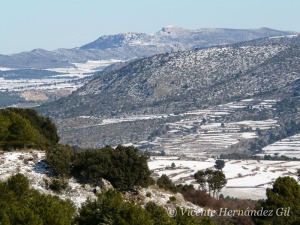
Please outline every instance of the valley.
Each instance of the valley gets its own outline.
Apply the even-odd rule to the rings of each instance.
[[[37,106],[43,103],[53,101],[63,97],[66,97],[89,81],[97,71],[98,72],[113,64],[121,62],[123,61],[111,59],[113,60],[88,61],[85,63],[72,63],[73,67],[61,68],[52,68],[43,70],[31,69],[0,68],[0,92],[1,92],[7,95],[15,95],[19,97],[19,101],[10,105],[9,102],[2,106],[25,107],[32,107]]]

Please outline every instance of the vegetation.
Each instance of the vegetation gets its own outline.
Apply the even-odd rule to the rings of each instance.
[[[28,148],[47,149],[57,144],[59,140],[56,127],[52,121],[48,118],[43,117],[38,115],[35,110],[29,109],[25,109],[10,108],[6,109],[0,109],[0,147],[4,150],[9,150],[19,148]]]
[[[168,176],[162,175],[156,182],[159,187],[174,192],[181,192],[185,199],[200,206],[218,210],[226,207],[232,209],[258,209],[273,210],[273,216],[257,217],[221,217],[212,219],[204,217],[197,218],[181,213],[182,209],[177,207],[177,216],[169,217],[165,209],[151,202],[143,208],[135,203],[124,201],[119,191],[134,191],[139,187],[147,187],[151,182],[150,173],[147,163],[148,156],[141,154],[137,148],[120,146],[113,148],[109,146],[98,150],[79,150],[74,153],[69,146],[59,145],[56,127],[50,119],[39,116],[35,111],[27,109],[6,109],[0,111],[0,145],[3,150],[10,150],[16,148],[27,148],[32,147],[46,149],[46,161],[57,177],[48,183],[48,187],[58,193],[69,186],[65,180],[73,174],[79,181],[97,184],[100,178],[108,179],[117,190],[109,190],[100,194],[96,201],[87,200],[76,216],[74,207],[71,202],[62,200],[57,197],[44,195],[30,188],[29,181],[24,175],[18,174],[13,176],[4,182],[0,182],[0,224],[7,225],[35,225],[104,224],[126,224],[173,225],[197,225],[228,224],[241,225],[258,225],[295,225],[300,224],[300,185],[291,177],[281,177],[276,180],[272,189],[267,189],[267,199],[258,203],[255,207],[255,201],[232,199],[224,196],[217,199],[219,192],[225,185],[227,181],[222,169],[225,165],[224,160],[216,160],[215,165],[216,170],[207,169],[194,174],[194,178],[200,186],[200,190],[195,190],[192,185],[175,185]],[[229,157],[244,158],[249,156],[240,154],[231,154]],[[289,216],[277,216],[278,209],[283,209],[278,213],[289,213]],[[175,202],[177,197],[171,196],[169,203]],[[279,159],[269,156],[264,156],[268,160]],[[171,163],[171,168],[176,168],[175,163]],[[300,169],[296,173],[300,178]],[[146,196],[151,197],[150,191]],[[262,158],[251,157],[258,160]]]
[[[218,171],[214,171],[210,169],[206,169],[205,171],[199,171],[194,174],[194,177],[197,182],[198,184],[199,182],[199,186],[204,192],[205,190],[206,192],[207,188],[210,195],[211,191],[213,192],[213,197],[217,196],[217,195],[224,186],[226,185],[227,181],[225,175],[222,171],[216,170]]]
[[[46,187],[59,194],[63,190],[67,189],[69,187],[68,184],[68,180],[64,179],[66,178],[62,178],[56,179],[55,178],[50,181],[51,182],[45,181],[46,185]]]
[[[73,152],[69,146],[62,145],[58,145],[52,148],[51,148],[46,151],[46,160],[47,164],[51,167],[54,173],[54,175],[65,177],[70,175],[71,164],[73,155]]]
[[[177,208],[177,214],[174,218],[169,216],[166,211],[163,207],[159,206],[152,202],[146,203],[145,209],[131,202],[125,202],[119,192],[112,190],[108,190],[108,191],[101,193],[96,201],[87,201],[82,207],[79,211],[79,214],[75,220],[77,225],[87,225],[85,224],[94,225],[102,224],[123,225],[142,225],[140,224],[150,225],[213,225],[212,221],[209,219],[198,220],[194,217],[186,214],[182,215],[180,208]]]
[[[75,208],[71,202],[62,200],[55,196],[47,196],[39,193],[39,192],[29,188],[29,181],[24,175],[16,174],[4,182],[0,182],[0,224],[7,225],[18,225],[16,224],[25,225],[70,225],[75,215]]]
[[[40,79],[47,78],[51,77],[55,75],[60,75],[63,73],[60,73],[52,71],[45,70],[29,69],[19,69],[21,70],[16,70],[0,71],[0,77],[2,77],[6,79],[6,80],[23,79]],[[57,79],[59,78],[58,76]]]
[[[75,219],[78,225],[83,225],[90,224],[88,225],[109,224],[126,224],[137,225],[144,224],[148,225],[153,224],[149,214],[144,210],[140,207],[132,203],[128,202],[124,202],[121,194],[113,190],[108,190],[107,192],[101,193],[98,197],[97,201],[87,201],[82,207],[79,212],[79,216]]]
[[[173,191],[171,192],[176,192],[177,190],[175,183],[174,185],[173,183],[167,175],[163,174],[162,176],[161,174],[161,177],[157,179],[156,183],[159,187],[160,188],[164,188],[162,189]]]
[[[72,174],[83,182],[92,183],[97,184],[100,178],[108,179],[115,188],[121,191],[136,190],[137,187],[145,187],[149,185],[151,181],[149,168],[147,162],[148,157],[145,155],[140,153],[138,149],[131,146],[129,147],[119,146],[115,149],[109,146],[99,150],[86,150],[75,153],[74,160],[72,166]]]
[[[187,190],[182,190],[181,193],[186,201],[192,202],[194,204],[207,209],[208,208],[212,210],[216,210],[218,215],[220,208],[226,208],[229,210],[238,210],[245,209],[254,210],[258,202],[251,200],[244,200],[232,198],[227,197],[218,199],[212,197],[208,195],[206,191],[191,189]],[[224,216],[218,216],[213,218],[215,223],[219,225],[254,225],[253,218],[250,216],[234,216],[230,217]]]
[[[24,100],[16,93],[7,91],[3,92],[1,90],[0,94],[0,98],[1,100],[0,104],[0,108],[9,106],[15,104],[19,103]]]
[[[223,160],[219,160],[221,159],[217,160],[216,159],[214,167],[219,170],[222,170],[225,166],[225,161]]]
[[[294,178],[288,177],[279,177],[275,182],[272,189],[267,189],[267,199],[259,205],[258,209],[259,208],[263,207],[264,210],[272,210],[273,213],[272,216],[258,217],[255,218],[258,225],[265,225],[270,224],[281,225],[295,225],[300,224],[300,186]],[[282,215],[284,214],[284,208],[286,215]]]
[[[300,159],[295,157],[291,158],[283,155],[278,156],[278,155],[273,156],[269,155],[265,155],[262,157],[263,156],[252,155],[240,153],[230,153],[228,154],[221,154],[220,157],[221,159],[238,160],[266,160],[283,161],[299,161]]]
[[[296,134],[300,132],[300,122],[296,122],[295,120],[288,120],[290,121],[285,121],[283,125],[278,128],[271,129],[263,133],[262,134],[262,135],[250,142],[250,146],[249,150],[255,153],[263,151],[262,150],[262,148],[268,145],[280,140],[291,136]]]

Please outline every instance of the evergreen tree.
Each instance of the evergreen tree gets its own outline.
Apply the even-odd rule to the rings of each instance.
[[[294,225],[299,224],[300,220],[300,186],[294,178],[288,177],[280,177],[276,179],[273,185],[273,188],[267,190],[267,197],[266,201],[262,203],[261,207],[265,210],[272,210],[273,213],[272,216],[260,217],[256,217],[255,219],[258,225],[265,225],[269,224],[280,225]],[[279,213],[282,212],[276,210],[284,209],[288,210],[288,207],[290,207],[289,216],[277,216],[276,211]]]
[[[222,160],[219,159],[215,161],[215,163],[214,167],[219,170],[222,170],[225,166],[225,162],[226,161]]]
[[[73,153],[69,146],[59,145],[56,146],[47,150],[46,153],[46,161],[48,165],[52,168],[55,175],[63,176],[69,176],[70,174],[70,169]]]

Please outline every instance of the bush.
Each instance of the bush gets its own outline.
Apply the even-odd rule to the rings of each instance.
[[[146,187],[151,183],[150,172],[147,162],[148,157],[145,155],[140,153],[138,149],[131,146],[129,147],[119,146],[115,149],[108,146],[99,150],[87,150],[75,153],[74,161],[72,167],[72,174],[77,178],[83,182],[98,184],[100,177],[110,181],[115,188],[121,191],[134,191],[138,187]]]
[[[140,224],[149,225],[153,225],[153,222],[150,217],[146,210],[145,210],[139,206],[129,202],[125,202],[122,197],[120,193],[114,190],[108,190],[108,191],[101,193],[98,197],[97,201],[87,201],[82,207],[79,211],[79,214],[76,219],[76,224],[83,225],[90,224],[88,225],[109,224],[119,224],[142,225]]]
[[[10,108],[6,109],[0,109],[0,148],[5,150],[9,150],[19,148],[38,148],[44,150],[58,143],[58,139],[57,130],[55,126],[51,120],[38,115],[34,110],[28,109],[21,109]]]
[[[68,187],[68,181],[62,178],[60,179],[56,179],[50,180],[52,181],[48,184],[50,189],[54,191],[54,192],[61,193],[61,191],[67,189]]]
[[[46,151],[46,162],[52,169],[54,173],[54,175],[61,176],[69,176],[70,174],[70,168],[73,155],[73,152],[69,146],[60,145],[54,146],[56,147],[51,148]]]
[[[172,202],[176,201],[176,197],[175,196],[171,196],[170,195],[169,200]]]
[[[0,182],[0,223],[6,225],[19,224],[42,225],[70,225],[75,215],[75,208],[71,202],[62,200],[55,196],[45,195],[41,194],[37,191],[30,188],[28,179],[23,175],[17,174],[4,182]]]
[[[167,175],[163,174],[160,178],[158,178],[156,182],[159,187],[160,188],[164,188],[162,189],[173,191],[171,192],[176,192],[177,190],[176,186],[175,186],[171,180]]]

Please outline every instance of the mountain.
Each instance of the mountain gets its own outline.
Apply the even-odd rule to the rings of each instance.
[[[133,61],[104,73],[82,87],[68,97],[37,108],[40,112],[55,118],[59,128],[62,142],[87,147],[98,147],[107,144],[133,143],[140,145],[143,141],[147,146],[156,145],[155,149],[166,149],[173,154],[176,149],[182,150],[179,144],[182,140],[182,146],[186,146],[188,141],[192,146],[189,154],[196,155],[197,138],[192,135],[205,134],[210,126],[202,123],[210,118],[216,118],[208,121],[232,121],[234,133],[221,136],[230,140],[231,145],[237,143],[242,139],[256,137],[255,133],[244,135],[238,131],[249,127],[249,122],[237,122],[249,118],[271,120],[262,122],[262,129],[269,129],[277,126],[278,117],[274,113],[276,102],[299,95],[300,61],[300,36],[288,36],[290,37],[265,38],[239,44],[213,47],[188,51],[167,53]],[[222,142],[223,145],[202,147],[203,151],[209,151],[220,152],[229,145]],[[250,115],[245,112],[241,114],[240,109],[260,108]],[[218,134],[224,130],[215,130]],[[255,129],[261,126],[253,125]]]
[[[168,52],[177,51],[189,50],[189,49],[206,47],[218,45],[229,44],[266,37],[288,35],[294,35],[298,33],[294,32],[279,31],[267,28],[255,29],[209,29],[189,30],[176,27],[171,26],[162,28],[158,33],[150,35],[142,33],[129,33],[113,35],[103,36],[95,41],[78,48],[68,49],[59,49],[52,51],[48,51],[41,49],[35,49],[33,51],[10,55],[0,55],[0,67],[17,68],[27,68],[44,69],[49,68],[72,67],[74,62],[81,63],[91,60],[104,60],[117,59],[126,60],[151,56],[157,54]]]
[[[58,101],[45,107],[44,111],[55,117],[60,115],[67,117],[94,115],[99,116],[109,116],[113,114],[160,113],[170,113],[184,110],[201,108],[235,99],[249,97],[279,90],[287,85],[297,81],[299,73],[299,60],[300,46],[294,46],[272,42],[264,45],[246,43],[239,46],[215,47],[182,52],[176,52],[158,55],[134,61],[121,68],[98,77],[84,86],[67,98]],[[296,44],[300,36],[291,38]]]

